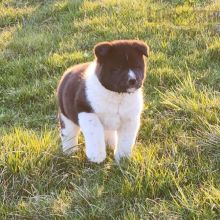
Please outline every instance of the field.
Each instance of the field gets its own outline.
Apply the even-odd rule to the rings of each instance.
[[[220,2],[201,0],[138,0],[134,1],[124,0],[77,1],[71,0],[2,0],[0,4],[0,219],[208,219],[220,219],[220,27]],[[118,166],[114,161],[113,154],[110,150],[106,161],[99,165],[88,162],[85,156],[83,137],[80,137],[81,150],[71,157],[64,156],[61,151],[57,116],[56,91],[57,84],[64,70],[68,67],[77,63],[94,60],[93,47],[98,42],[115,39],[140,39],[146,42],[151,48],[150,56],[147,63],[147,78],[144,88],[144,107],[139,134],[132,158],[123,160]]]

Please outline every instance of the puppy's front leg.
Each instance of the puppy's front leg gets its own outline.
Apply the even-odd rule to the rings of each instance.
[[[118,161],[123,157],[128,157],[131,155],[133,146],[134,146],[137,134],[140,124],[140,119],[134,118],[136,119],[131,119],[123,122],[119,129],[118,130],[118,145],[115,151],[115,157],[116,161]]]
[[[89,113],[83,112],[78,115],[79,120],[79,124],[85,139],[86,150],[86,154],[89,160],[93,162],[100,163],[105,160],[106,156],[105,138],[104,133],[104,129],[99,119],[96,114],[92,113]]]

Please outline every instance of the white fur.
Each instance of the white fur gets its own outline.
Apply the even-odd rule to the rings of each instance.
[[[127,120],[123,122],[118,130],[118,145],[115,151],[115,157],[116,161],[119,161],[121,157],[128,157],[131,155],[133,146],[134,146],[136,138],[137,133],[140,125],[139,121],[140,121],[138,117],[135,118],[130,120]]]
[[[136,77],[135,73],[131,70],[129,68],[128,77],[129,75],[128,79],[136,79]]]
[[[133,71],[129,69],[128,75],[128,79],[136,79],[136,76],[134,72]],[[132,93],[136,91],[136,89],[134,88],[129,88],[126,90],[130,93]]]
[[[99,119],[96,114],[92,113],[88,113],[82,112],[81,114],[80,112],[78,116],[79,120],[79,124],[82,131],[85,139],[86,149],[86,154],[89,160],[93,162],[100,163],[106,158],[105,140],[104,133],[104,129]]]
[[[98,79],[95,73],[96,63],[97,62],[93,62],[87,69],[86,78],[86,94],[89,101],[95,113],[80,113],[79,118],[80,126],[84,135],[86,142],[86,150],[88,158],[92,161],[96,162],[100,162],[104,159],[106,155],[105,151],[104,136],[104,130],[113,130],[117,131],[118,141],[118,145],[115,150],[115,156],[116,160],[120,160],[120,158],[126,156],[130,156],[132,148],[134,144],[138,130],[139,126],[139,121],[143,103],[142,102],[142,92],[140,88],[132,93],[119,93],[108,90],[104,88]],[[115,138],[112,138],[111,142],[115,142]]]
[[[134,88],[129,88],[126,90],[130,93],[132,93],[136,91],[136,89]]]
[[[106,145],[107,143],[109,147],[114,150],[117,146],[118,140],[117,134],[116,130],[105,130],[105,139]]]
[[[66,117],[61,113],[60,116],[60,121],[61,119],[64,126],[64,128],[61,128],[61,138],[62,142],[63,152],[68,155],[72,153],[73,152],[79,148],[77,148],[78,142],[78,137],[80,130],[79,126],[78,126]]]

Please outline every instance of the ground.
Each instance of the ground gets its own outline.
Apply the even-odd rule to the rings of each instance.
[[[0,219],[220,219],[220,213],[220,40],[218,30],[220,3],[206,0],[155,0],[138,0],[134,1],[124,0],[81,1],[65,0],[61,1],[51,0],[2,0],[0,4],[0,177]],[[59,127],[57,117],[56,90],[57,84],[64,70],[71,65],[93,59],[93,46],[98,42],[114,39],[140,39],[146,42],[151,49],[148,65],[147,79],[144,88],[144,109],[141,121],[141,127],[133,154],[131,159],[123,160],[118,166],[114,161],[112,152],[108,151],[108,156],[105,162],[99,165],[88,162],[85,156],[83,138],[80,136],[81,150],[72,157],[63,156],[60,148]]]

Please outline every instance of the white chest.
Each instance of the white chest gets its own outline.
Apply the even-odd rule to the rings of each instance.
[[[121,114],[120,113],[120,106],[121,104],[117,101],[119,100],[114,100],[114,97],[106,99],[105,99],[101,96],[95,98],[93,97],[90,102],[95,112],[98,116],[103,125],[106,129],[113,130],[117,129],[120,125],[122,118]]]

